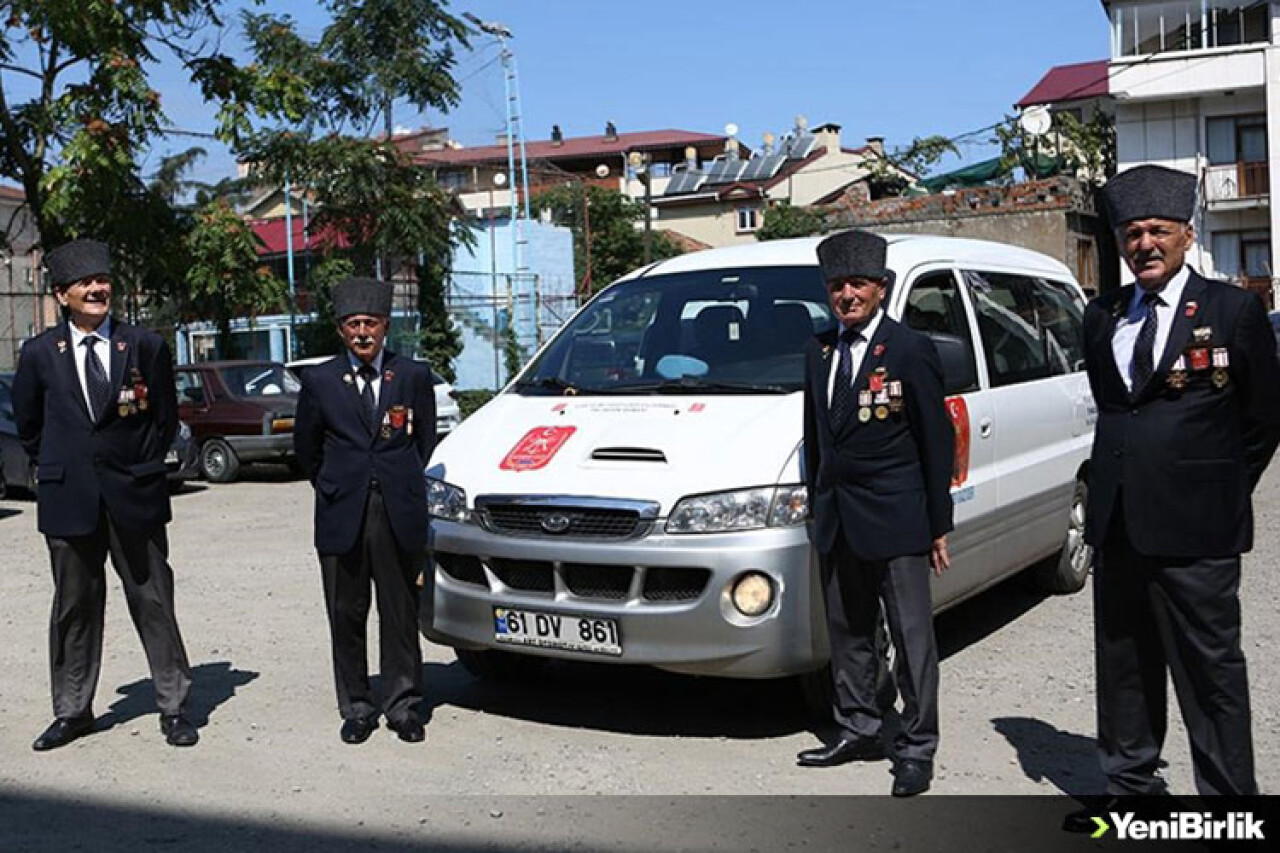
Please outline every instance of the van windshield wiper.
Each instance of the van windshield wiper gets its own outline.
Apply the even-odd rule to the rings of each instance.
[[[583,389],[557,376],[545,376],[534,379],[521,380],[514,385],[517,390],[533,388],[550,391],[577,393]]]
[[[781,385],[771,384],[709,380],[688,376],[656,383],[624,386],[617,389],[617,393],[695,394],[701,393],[764,394],[786,394],[796,390]]]

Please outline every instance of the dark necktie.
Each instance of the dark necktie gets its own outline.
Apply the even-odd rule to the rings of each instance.
[[[860,337],[860,333],[852,329],[847,329],[841,332],[838,346],[839,360],[830,403],[830,415],[833,428],[840,429],[846,422],[851,413],[853,406],[851,344]]]
[[[82,342],[86,349],[85,356],[85,373],[86,383],[91,409],[91,417],[95,420],[99,417],[110,398],[110,382],[101,361],[95,352],[95,346],[101,339],[95,335],[89,335],[84,338]]]
[[[376,369],[371,364],[364,364],[358,369],[358,374],[363,380],[363,386],[361,394],[370,425],[376,421],[377,403],[373,386],[373,382],[377,375]]]
[[[1154,347],[1158,325],[1156,306],[1162,303],[1157,293],[1148,292],[1143,295],[1141,300],[1145,312],[1145,316],[1134,346],[1131,367],[1132,394],[1138,394],[1150,379],[1154,371]]]

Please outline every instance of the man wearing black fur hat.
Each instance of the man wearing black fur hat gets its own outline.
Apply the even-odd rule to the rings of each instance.
[[[38,526],[49,547],[55,590],[50,626],[51,679],[55,720],[32,745],[39,752],[63,746],[93,730],[92,703],[100,669],[106,589],[105,564],[108,553],[119,577],[150,666],[164,735],[171,746],[194,746],[199,736],[186,711],[191,672],[174,613],[174,584],[165,529],[171,513],[164,458],[179,424],[170,349],[159,335],[112,318],[109,248],[103,243],[79,239],[49,252],[45,260],[55,294],[68,319],[25,344],[11,391],[19,434],[37,469]]]
[[[418,637],[418,576],[424,569],[428,519],[423,470],[434,445],[436,415],[430,368],[383,349],[392,307],[392,285],[375,280],[351,277],[334,286],[333,298],[338,329],[347,349],[341,355],[305,373],[293,432],[297,458],[316,490],[314,543],[319,555],[330,627],[342,740],[350,744],[364,743],[377,727],[380,712],[403,742],[423,741],[421,659]],[[376,704],[368,681],[367,630],[371,582],[377,597],[382,684],[381,705]]]
[[[1166,673],[1170,671],[1191,743],[1197,790],[1202,794],[1256,794],[1248,689],[1241,639],[1238,591],[1242,554],[1252,547],[1251,493],[1280,440],[1280,371],[1267,319],[1259,299],[1240,288],[1204,279],[1185,263],[1194,239],[1195,176],[1159,166],[1139,166],[1114,177],[1103,190],[1120,251],[1137,281],[1090,303],[1085,315],[1085,360],[1098,415],[1090,470],[1086,541],[1099,549],[1094,581],[1099,755],[1110,795],[1159,793],[1164,787],[1157,774],[1166,727]]]
[[[799,753],[800,765],[821,767],[887,758],[875,685],[880,667],[876,638],[882,606],[897,656],[894,676],[903,701],[902,730],[895,740],[894,796],[913,796],[929,789],[938,741],[938,658],[932,620],[930,569],[939,574],[949,566],[946,535],[952,528],[951,474],[955,431],[945,411],[941,362],[931,341],[886,316],[881,305],[891,281],[884,238],[858,230],[835,234],[818,245],[819,260],[838,328],[808,343],[804,423],[805,473],[812,508],[814,541],[822,556],[834,688],[833,713],[842,733],[835,744]]]

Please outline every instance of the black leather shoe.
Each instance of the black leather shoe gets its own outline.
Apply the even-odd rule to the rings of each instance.
[[[349,744],[361,744],[369,738],[374,730],[378,728],[378,721],[375,716],[356,718],[345,720],[341,728],[340,735],[343,742]]]
[[[1121,796],[1112,796],[1084,798],[1082,802],[1089,803],[1086,807],[1070,813],[1063,818],[1062,829],[1067,832],[1081,834],[1092,834],[1102,827],[1094,820],[1095,816],[1106,819],[1109,812],[1114,811],[1123,805]]]
[[[79,718],[58,718],[33,742],[32,747],[35,751],[46,751],[62,747],[91,732],[94,726],[94,721],[92,717],[81,717]]]
[[[887,754],[882,741],[877,737],[857,736],[852,738],[846,737],[842,738],[833,745],[801,751],[797,756],[797,761],[800,766],[813,767],[831,767],[855,761],[878,761],[886,758]]]
[[[892,788],[892,795],[896,797],[904,797],[918,795],[930,789],[933,772],[933,766],[931,761],[916,759],[902,759],[894,770],[895,778]]]
[[[400,740],[410,743],[415,743],[423,741],[425,737],[424,725],[416,717],[396,722],[388,720],[388,727],[396,733]]]
[[[184,715],[162,715],[160,723],[161,730],[164,735],[168,744],[177,747],[187,747],[195,745],[199,739],[198,730]]]

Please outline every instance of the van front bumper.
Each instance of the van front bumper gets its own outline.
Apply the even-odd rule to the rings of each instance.
[[[422,634],[432,641],[468,649],[495,649],[568,659],[651,665],[671,672],[744,678],[769,678],[810,671],[824,664],[828,657],[825,621],[816,557],[803,526],[717,534],[667,535],[658,530],[637,539],[601,541],[502,536],[474,524],[434,520],[431,525],[434,583],[424,602],[421,619]],[[617,621],[623,654],[616,656],[497,643],[494,607],[571,616],[612,619]],[[769,576],[774,590],[773,604],[760,616],[746,617],[732,605],[731,590],[742,574],[754,570]],[[700,583],[669,582],[674,578],[702,578]]]

